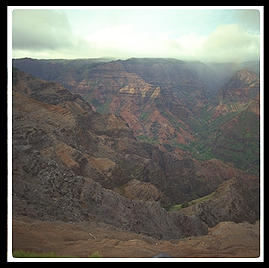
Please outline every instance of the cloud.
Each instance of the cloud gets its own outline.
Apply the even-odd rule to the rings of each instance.
[[[204,60],[225,61],[234,61],[255,60],[259,58],[260,36],[257,34],[251,34],[241,27],[235,24],[229,25],[223,25],[216,28],[209,36],[204,43],[202,47],[200,52],[201,56]]]
[[[12,45],[14,49],[27,50],[36,50],[57,49],[65,47],[69,47],[73,45],[72,33],[71,28],[67,19],[63,13],[59,11],[49,10],[14,10],[13,13],[12,36]]]
[[[249,33],[246,29],[239,25],[235,24],[219,25],[214,31],[207,35],[202,35],[195,33],[193,33],[182,35],[175,39],[170,39],[170,44],[167,48],[172,56],[178,58],[185,60],[198,60],[206,62],[214,61],[215,62],[232,62],[236,61],[239,62],[251,60],[258,60],[260,53],[259,49],[260,47],[260,34]]]
[[[174,56],[177,55],[177,57],[188,60],[196,60],[200,58],[201,56],[201,49],[203,46],[205,42],[207,37],[202,35],[191,33],[192,34],[183,35],[171,41],[171,44],[173,48],[173,52]]]
[[[251,9],[244,9],[246,10],[241,9],[234,11],[234,15],[236,19],[238,24],[239,24],[243,27],[249,29],[249,30],[259,32],[260,24],[260,14],[259,10]]]
[[[236,23],[230,24],[221,24],[224,19],[214,21],[216,26],[207,27],[205,22],[202,27],[195,28],[189,25],[190,21],[181,18],[176,24],[169,24],[161,29],[156,21],[147,24],[142,20],[129,19],[126,13],[124,22],[116,16],[109,17],[107,12],[105,17],[92,16],[88,13],[78,19],[79,13],[72,13],[73,17],[69,18],[72,23],[71,28],[67,13],[59,10],[13,10],[13,57],[58,58],[116,57],[120,58],[139,57],[171,57],[186,60],[193,60],[222,62],[255,60],[259,59],[260,36],[258,32],[250,29],[255,29],[259,23],[259,11],[247,10],[237,10],[233,13]],[[103,24],[97,23],[104,20]]]
[[[96,49],[95,53],[101,54],[101,56],[126,57],[153,57],[164,56],[168,55],[167,44],[167,38],[161,34],[161,36],[149,31],[144,31],[139,28],[135,27],[131,24],[123,24],[121,25],[106,27],[97,30],[90,33],[86,36],[84,41],[88,42],[89,46],[94,46]]]

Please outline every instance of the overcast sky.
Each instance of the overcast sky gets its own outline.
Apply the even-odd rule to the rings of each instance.
[[[260,14],[258,9],[191,9],[185,10],[174,7],[149,7],[99,8],[92,9],[36,9],[15,9],[12,13],[12,58],[28,57],[37,58],[84,58],[107,57],[119,58],[142,57],[171,57],[184,60],[193,60],[223,62],[257,60],[260,54]]]

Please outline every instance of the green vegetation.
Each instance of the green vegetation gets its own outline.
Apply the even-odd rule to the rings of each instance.
[[[192,156],[198,160],[208,160],[214,157],[214,156],[212,153],[212,149],[209,144],[202,142],[191,142],[188,147],[190,152],[191,152]]]
[[[245,110],[238,115],[237,120],[233,125],[228,131],[224,128],[221,132],[221,134],[218,138],[214,143],[214,154],[216,158],[229,162],[233,163],[235,167],[242,169],[248,172],[258,174],[259,170],[260,143],[259,140],[259,118],[253,113],[251,111]]]
[[[52,252],[44,253],[40,253],[27,251],[21,250],[17,250],[13,252],[13,257],[16,258],[73,258],[70,256],[62,256],[56,255],[56,254]]]
[[[21,250],[17,250],[13,252],[13,257],[16,258],[76,258],[72,256],[61,255],[58,255],[52,252],[44,253],[40,253],[27,251]],[[92,258],[101,258],[101,255],[98,253],[100,252],[94,252],[87,257]]]
[[[167,143],[166,143],[164,144],[163,145],[168,152],[172,152],[174,148],[175,147]]]
[[[90,256],[89,254],[89,258],[101,258],[101,254],[100,256],[99,252],[96,252],[92,253]]]
[[[140,114],[139,119],[140,120],[142,121],[146,120],[151,113],[151,111],[144,111]]]
[[[109,107],[111,102],[112,101],[108,98],[105,102],[104,104],[100,104],[99,106],[96,106],[96,110],[97,112],[102,114],[106,114],[110,113],[110,107]]]
[[[209,200],[214,196],[215,192],[213,192],[207,195],[191,201],[187,202],[183,202],[182,204],[178,204],[174,205],[168,209],[170,210],[168,211],[177,211],[184,208],[188,207],[192,205],[204,202]]]
[[[229,121],[240,113],[240,111],[235,111],[237,112],[231,112],[224,115],[222,115],[216,118],[209,126],[211,131],[214,130],[218,129],[220,127]]]
[[[149,137],[145,135],[141,135],[136,137],[138,138],[138,139],[144,142],[145,142],[155,145],[159,142],[157,141],[156,140]]]
[[[175,148],[179,148],[184,151],[189,152],[193,158],[202,161],[208,160],[214,158],[231,163],[237,168],[244,170],[250,173],[259,174],[259,168],[260,145],[259,138],[259,117],[249,110],[247,105],[240,106],[235,103],[230,103],[229,105],[231,112],[226,113],[218,116],[215,120],[211,121],[213,109],[206,107],[199,113],[199,117],[194,118],[190,118],[189,123],[190,127],[193,131],[194,141],[191,141],[186,144],[179,143],[176,137],[169,139],[171,140],[163,145],[168,152],[172,152]],[[142,135],[138,137],[140,140],[157,145],[159,130],[161,126],[156,121],[151,125],[152,138]],[[165,112],[163,108],[161,110],[162,115],[167,118],[172,125],[180,132],[181,132],[183,128],[182,124],[178,123],[172,115]]]
[[[95,108],[101,106],[101,104],[98,99],[94,98],[90,100],[86,100],[89,101],[91,104],[92,102],[92,104]]]
[[[181,208],[185,208],[189,206],[190,204],[188,202],[184,202],[183,204],[182,202]]]
[[[169,121],[174,128],[178,131],[182,130],[180,129],[187,130],[187,128],[181,123],[176,120],[176,118],[175,118],[171,115],[162,109],[160,109],[160,112],[162,116],[169,120]]]
[[[199,118],[193,118],[190,121],[190,125],[194,132],[197,139],[194,141],[186,145],[174,144],[173,145],[190,152],[195,159],[202,160],[207,160],[212,158],[216,158],[228,162],[233,163],[235,167],[253,173],[259,173],[259,118],[252,112],[247,109],[249,105],[239,106],[235,103],[229,103],[229,106],[232,111],[219,116],[213,121],[209,123],[208,119],[210,112],[202,111],[200,114]],[[227,122],[229,124],[229,128],[224,127]],[[237,119],[232,123],[230,123],[232,119]]]
[[[212,148],[210,144],[209,144],[207,140],[189,142],[188,144],[182,144],[180,143],[175,139],[171,141],[171,144],[166,144],[165,147],[179,148],[182,150],[190,152],[193,157],[198,160],[208,160],[214,157],[213,153],[212,152]]]
[[[154,140],[157,140],[158,138],[158,134],[161,127],[161,125],[157,122],[155,122],[157,121],[153,122],[150,128],[151,133],[153,134]]]

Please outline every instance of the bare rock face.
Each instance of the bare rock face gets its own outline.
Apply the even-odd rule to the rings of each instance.
[[[135,179],[131,180],[126,184],[120,187],[122,188],[117,190],[126,197],[130,199],[146,201],[157,201],[162,197],[162,193],[153,184],[146,182],[144,182]]]
[[[209,227],[213,226],[222,221],[232,221],[237,223],[241,222],[246,221],[253,223],[259,218],[259,207],[258,203],[259,197],[259,185],[257,181],[249,181],[241,179],[234,179],[226,182],[218,188],[218,192],[216,194],[217,197],[205,203],[200,204],[198,214],[201,219],[206,222]]]
[[[131,146],[139,144],[131,134],[132,132],[121,119],[113,115],[105,116],[97,114],[80,98],[73,98],[71,93],[62,88],[58,103],[52,103],[55,84],[51,86],[43,81],[34,79],[27,75],[14,70],[13,106],[13,214],[29,216],[33,218],[45,220],[80,221],[92,218],[127,230],[151,235],[160,238],[169,238],[206,233],[208,227],[196,217],[187,217],[183,215],[171,214],[161,207],[159,202],[145,200],[159,200],[163,193],[156,188],[161,179],[157,178],[154,184],[144,182],[133,181],[128,184],[129,188],[135,182],[135,192],[141,200],[135,200],[127,198],[109,189],[122,185],[131,180],[130,176],[140,175],[142,179],[149,178],[153,181],[153,176],[160,174],[165,181],[164,173],[153,163],[148,152],[140,144],[140,156],[134,153],[139,149]],[[120,141],[122,136],[127,140],[120,146],[129,149],[129,156],[118,151]],[[32,94],[39,87],[38,94]],[[141,185],[148,187],[141,190]],[[131,159],[140,160],[135,162]]]
[[[103,188],[99,183],[85,177],[77,176],[71,171],[59,165],[54,161],[46,161],[37,153],[28,157],[24,155],[24,168],[29,165],[28,161],[31,162],[31,169],[27,170],[24,174],[20,173],[23,177],[19,177],[14,176],[13,183],[13,211],[14,215],[22,215],[44,220],[80,221],[92,219],[98,222],[103,222],[126,230],[149,235],[158,238],[179,238],[188,235],[205,234],[207,231],[207,226],[200,220],[196,217],[168,213],[165,209],[161,208],[159,203],[155,202],[136,201],[124,197],[111,190]]]
[[[125,60],[107,60],[101,59],[57,60],[36,60],[26,59],[13,59],[13,65],[40,78],[61,83],[73,93],[78,94],[86,100],[94,110],[102,114],[112,113],[119,116],[132,130],[132,134],[122,129],[119,134],[133,135],[141,141],[153,144],[164,152],[171,152],[180,160],[188,157],[203,161],[216,158],[235,165],[235,167],[253,174],[258,174],[259,164],[259,97],[260,93],[259,66],[258,62],[218,64],[204,64],[200,62],[189,62],[168,58],[132,58]],[[62,97],[58,96],[61,90],[57,94],[50,92],[40,94],[38,90],[43,88],[44,83],[31,93],[34,98],[44,100],[54,94],[54,98],[50,98],[51,103],[57,104]],[[98,124],[95,120],[91,120],[99,129],[99,134],[120,136],[116,129],[106,129],[103,124]],[[106,121],[105,117],[99,116],[99,122]],[[83,123],[91,122],[88,117]],[[68,98],[73,96],[69,94]]]
[[[120,115],[123,119],[133,131],[134,135],[142,139],[146,137],[157,144],[167,143],[178,140],[183,144],[194,139],[188,126],[186,123],[191,113],[186,104],[193,103],[197,110],[202,104],[201,99],[204,99],[204,93],[198,91],[204,91],[205,87],[194,70],[185,62],[179,60],[167,59],[131,59],[124,61],[120,60],[109,62],[89,62],[87,63],[71,61],[68,70],[59,62],[26,60],[13,60],[14,65],[23,70],[43,79],[63,83],[71,92],[79,94],[93,106],[96,111],[103,114],[107,114],[111,113]],[[162,150],[166,150],[164,146]]]
[[[52,220],[71,221],[75,222],[93,219],[98,222],[103,222],[126,230],[149,235],[159,238],[180,238],[189,235],[203,234],[207,232],[207,227],[202,221],[195,217],[169,213],[156,202],[137,201],[126,198],[119,194],[111,190],[103,188],[100,184],[89,178],[75,175],[72,171],[52,160],[45,160],[38,152],[34,153],[28,150],[28,154],[20,154],[24,159],[20,164],[21,166],[16,165],[13,175],[13,215],[21,215],[44,220]]]
[[[209,227],[222,220],[233,219],[239,221],[246,218],[240,210],[257,205],[257,199],[253,199],[253,204],[247,202],[247,188],[233,187],[221,192],[219,200],[197,209],[198,213],[188,215],[182,212],[169,212],[163,208],[175,203],[187,201],[200,197],[216,190],[219,185],[230,178],[231,173],[240,178],[247,175],[216,161],[199,162],[190,158],[179,159],[172,154],[160,151],[156,146],[141,142],[134,137],[133,132],[121,117],[114,115],[104,115],[94,112],[91,106],[80,97],[71,93],[60,85],[40,80],[14,69],[13,74],[12,159],[13,171],[13,216],[21,215],[43,220],[84,221],[92,219],[130,231],[164,239],[171,239],[206,234]],[[232,202],[228,208],[222,206],[227,198],[236,197],[236,208],[231,216]],[[249,184],[250,191],[257,188]],[[251,220],[257,217],[256,211]],[[219,208],[221,213],[217,214]]]
[[[197,203],[181,210],[183,214],[190,215],[195,215],[199,218],[203,220],[210,228],[216,225],[220,222],[227,221],[232,221],[238,223],[246,221],[251,223],[255,223],[259,217],[260,210],[259,207],[259,182],[254,179],[245,179],[235,178],[226,181],[219,186],[212,196],[212,197],[205,201]]]
[[[259,95],[260,86],[259,85],[260,81],[259,80],[259,76],[255,73],[246,69],[242,69],[242,70],[236,72],[235,74],[225,86],[222,92],[224,101],[225,100],[234,101],[239,101],[241,102],[248,101],[251,99],[255,99],[257,95]]]
[[[191,233],[194,235],[203,234],[207,233],[207,226],[196,217],[182,215],[179,213],[168,213],[165,209],[161,208],[158,202],[150,201],[137,201],[126,198],[110,190],[102,188],[101,185],[95,182],[87,180],[82,192],[81,202],[83,203],[83,212],[95,218],[95,220],[104,222],[126,230],[132,231],[149,235],[158,238],[162,238],[171,239],[177,237],[183,237],[188,235]]]

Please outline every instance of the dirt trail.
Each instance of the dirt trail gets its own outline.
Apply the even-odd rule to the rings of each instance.
[[[222,222],[213,228],[210,228],[208,235],[196,237],[191,237],[175,241],[158,240],[142,235],[120,230],[114,227],[94,222],[70,223],[41,221],[24,218],[13,219],[13,250],[21,250],[44,253],[53,252],[60,256],[87,257],[93,253],[97,252],[104,258],[145,258],[152,257],[161,252],[167,253],[174,258],[186,258],[207,257],[211,258],[218,257],[226,258],[241,257],[259,257],[259,221],[254,224],[242,223],[238,224],[231,222]]]

